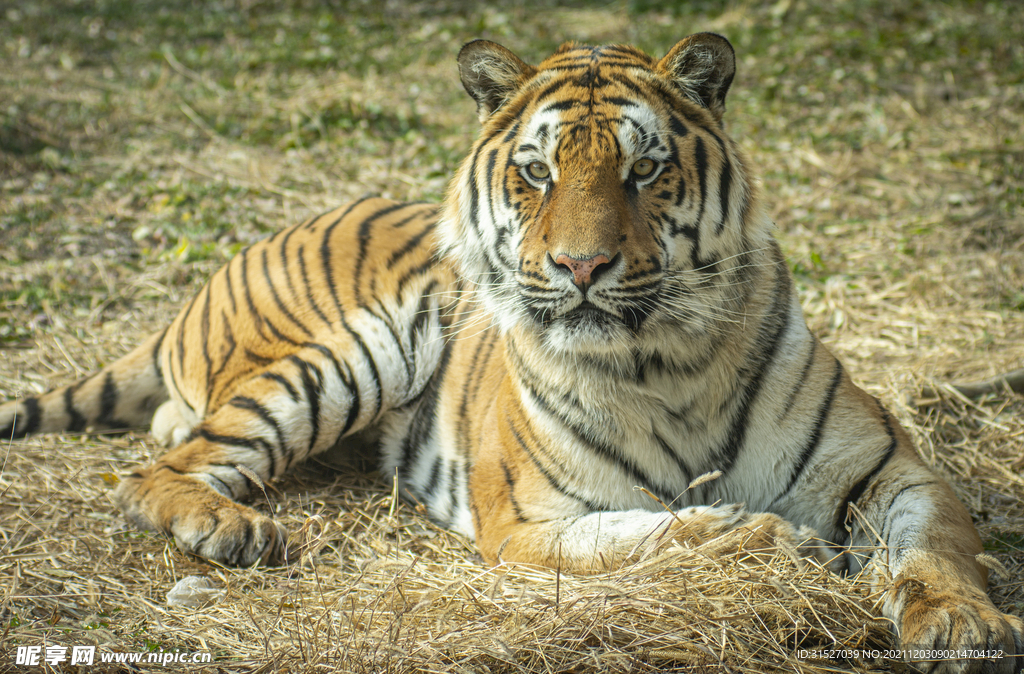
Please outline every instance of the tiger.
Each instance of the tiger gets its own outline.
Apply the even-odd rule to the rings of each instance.
[[[534,67],[497,43],[479,39],[464,45],[457,58],[462,85],[476,104],[481,130],[439,205],[367,197],[288,228],[241,251],[216,273],[168,326],[122,358],[77,383],[0,406],[0,436],[12,439],[36,433],[145,427],[171,451],[120,479],[112,499],[131,523],[166,534],[185,552],[227,565],[279,564],[288,558],[287,531],[271,517],[241,502],[300,462],[368,431],[377,434],[380,470],[434,521],[473,540],[486,563],[515,562],[583,574],[615,569],[661,541],[684,541],[746,530],[792,545],[841,574],[880,565],[881,611],[916,667],[933,672],[1014,672],[1024,664],[1024,622],[998,610],[987,595],[980,537],[950,486],[921,461],[907,433],[880,402],[856,386],[845,368],[809,330],[751,162],[724,128],[725,101],[736,71],[734,47],[720,34],[699,33],[683,38],[658,60],[631,46],[566,44]],[[926,661],[928,649],[1003,652],[1003,658]]]

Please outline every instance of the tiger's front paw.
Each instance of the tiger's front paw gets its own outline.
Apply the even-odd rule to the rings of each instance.
[[[679,512],[680,526],[675,538],[688,538],[704,544],[705,552],[719,555],[745,553],[750,554],[782,552],[793,558],[815,558],[824,565],[832,556],[826,547],[814,544],[814,532],[804,527],[797,527],[783,518],[772,513],[751,513],[745,510],[742,504],[732,504],[727,506],[695,506]]]
[[[905,580],[894,591],[902,601],[902,610],[898,623],[900,646],[906,659],[919,671],[931,674],[966,674],[971,673],[1014,674],[1024,669],[1024,622],[1019,618],[999,612],[987,597],[977,589],[937,590],[917,580]]]
[[[114,495],[115,504],[140,528],[158,530],[173,537],[178,549],[229,566],[249,566],[256,563],[273,565],[286,561],[286,530],[272,519],[225,497],[200,480],[172,472],[147,469],[122,480]]]
[[[833,557],[831,550],[817,539],[814,531],[807,527],[797,526],[785,519],[772,513],[753,513],[739,530],[750,532],[746,544],[747,548],[759,547],[763,551],[779,551],[794,559],[815,559],[823,566],[827,566]]]

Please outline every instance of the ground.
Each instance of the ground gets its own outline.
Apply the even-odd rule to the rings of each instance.
[[[437,201],[477,130],[474,107],[458,83],[454,57],[463,41],[485,36],[536,62],[565,40],[632,43],[659,55],[691,31],[720,31],[738,50],[738,73],[728,100],[728,126],[759,172],[811,326],[842,359],[858,383],[882,400],[911,432],[925,460],[949,478],[980,529],[993,571],[992,596],[1005,612],[1024,613],[1024,400],[1008,394],[970,402],[945,389],[922,399],[922,387],[986,377],[1023,366],[1024,316],[1024,15],[1010,3],[963,0],[783,0],[773,3],[646,0],[562,4],[533,0],[487,9],[470,2],[241,0],[234,2],[37,0],[6,4],[0,32],[0,398],[36,393],[70,381],[115,358],[166,322],[214,269],[245,245],[280,227],[367,193]],[[278,569],[220,569],[183,555],[162,537],[127,527],[109,501],[116,476],[160,453],[146,434],[51,436],[0,445],[0,671],[44,671],[14,664],[18,645],[98,645],[101,651],[203,651],[213,656],[206,672],[421,671],[885,671],[901,669],[892,659],[862,657],[820,664],[798,654],[814,646],[885,647],[885,623],[872,618],[875,598],[864,579],[839,579],[783,558],[712,562],[698,551],[678,550],[602,578],[578,579],[526,568],[490,570],[476,557],[472,543],[437,529],[360,466],[310,465],[259,498],[306,542],[301,563]],[[224,594],[197,610],[168,607],[165,595],[179,579],[206,575]],[[120,671],[124,665],[98,665],[81,671]]]

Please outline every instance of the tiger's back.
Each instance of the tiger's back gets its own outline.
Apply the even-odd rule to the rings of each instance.
[[[124,430],[153,424],[153,434],[167,446],[179,445],[195,433],[213,433],[196,427],[213,416],[232,417],[225,425],[245,427],[253,416],[271,424],[277,442],[265,446],[270,477],[276,477],[300,460],[336,443],[338,438],[380,420],[390,410],[403,407],[420,393],[436,369],[446,342],[443,333],[460,295],[459,284],[450,266],[436,259],[437,205],[398,203],[371,197],[293,226],[242,251],[215,274],[163,332],[151,336],[134,351],[90,377],[46,394],[0,405],[0,426],[5,437],[66,430]],[[302,417],[292,417],[286,409],[266,409],[242,389],[277,385],[288,399],[312,406]],[[341,418],[330,418],[320,410],[343,403],[348,412]],[[253,444],[236,431],[228,434],[238,442]],[[293,371],[278,372],[283,363]]]

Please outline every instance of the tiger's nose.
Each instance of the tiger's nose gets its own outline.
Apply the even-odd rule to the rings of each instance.
[[[610,259],[602,253],[587,259],[577,259],[564,254],[559,254],[554,260],[556,265],[567,268],[573,275],[573,281],[575,285],[584,291],[592,285],[598,275],[610,266]]]

